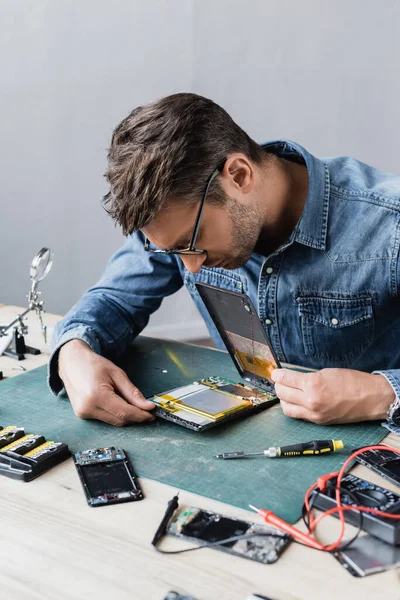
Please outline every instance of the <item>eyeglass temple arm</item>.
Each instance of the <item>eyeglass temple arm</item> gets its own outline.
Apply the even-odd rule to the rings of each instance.
[[[196,220],[190,244],[188,249],[193,250],[195,246],[197,240],[199,228],[200,223],[204,207],[205,201],[207,197],[209,189],[214,179],[221,173],[225,163],[227,159],[225,159],[212,174],[210,177],[205,190]]]

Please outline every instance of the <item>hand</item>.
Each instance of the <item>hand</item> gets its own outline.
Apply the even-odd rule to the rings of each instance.
[[[270,377],[275,383],[276,393],[280,400],[283,412],[288,416],[321,424],[346,423],[367,420],[385,419],[390,405],[395,399],[394,391],[384,376],[354,370],[330,368],[326,368],[318,372],[305,373],[284,369],[275,369]]]
[[[79,340],[72,340],[61,347],[59,355],[59,373],[64,385],[76,415],[83,419],[95,419],[109,423],[116,426],[122,426],[135,422],[154,421],[154,416],[149,411],[155,407],[154,403],[145,399],[141,393],[131,382],[123,370],[119,368],[110,361],[92,351],[87,344]]]

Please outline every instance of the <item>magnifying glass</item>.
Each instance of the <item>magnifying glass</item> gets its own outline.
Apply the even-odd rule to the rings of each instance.
[[[44,247],[37,254],[34,258],[31,264],[30,271],[30,278],[32,282],[32,287],[31,292],[35,291],[39,282],[43,280],[48,274],[52,266],[54,253],[51,249]]]

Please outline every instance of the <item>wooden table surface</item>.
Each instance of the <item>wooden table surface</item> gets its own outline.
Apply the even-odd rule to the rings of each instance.
[[[395,570],[362,578],[353,578],[331,556],[292,543],[275,565],[263,565],[235,557],[210,549],[203,549],[189,554],[166,556],[157,554],[150,544],[153,535],[175,490],[167,485],[145,479],[141,480],[145,501],[93,509],[87,506],[73,462],[69,460],[27,485],[2,477],[0,483],[0,598],[6,600],[23,600],[162,600],[169,589],[195,596],[199,600],[243,600],[251,593],[260,593],[274,600],[400,600],[400,572]],[[25,342],[42,349],[41,356],[29,356],[20,363],[9,358],[0,357],[0,369],[7,378],[23,373],[17,366],[22,365],[28,370],[46,363],[49,355],[49,346],[45,345],[35,313],[28,317],[29,333]],[[179,504],[197,506],[248,520],[262,521],[253,513],[182,491]],[[330,516],[322,528],[320,539],[326,542],[335,538],[338,530],[338,521]],[[355,474],[396,490],[393,486],[364,467],[358,466],[354,470]],[[0,323],[6,323],[22,309],[4,306],[0,310]],[[55,324],[61,317],[45,314],[50,339]],[[183,547],[183,542],[169,538],[164,541],[163,548],[174,549]],[[385,441],[400,448],[400,437],[390,434]],[[348,526],[349,536],[355,530]]]

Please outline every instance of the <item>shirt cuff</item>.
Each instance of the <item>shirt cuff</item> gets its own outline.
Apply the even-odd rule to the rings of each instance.
[[[388,382],[391,386],[395,394],[395,399],[391,405],[392,408],[395,403],[400,403],[400,370],[396,369],[397,370],[375,371],[371,374],[378,374],[383,376]],[[400,427],[394,424],[392,419],[389,416],[389,410],[388,412],[388,418],[386,423],[388,423],[383,425],[391,431],[395,433],[400,434]]]
[[[386,422],[383,422],[381,425],[391,432],[395,434],[400,435],[400,426],[397,426],[393,424],[389,424],[386,420]]]
[[[98,354],[101,354],[101,348],[100,343],[93,330],[88,327],[79,327],[65,332],[57,341],[55,346],[49,359],[48,368],[48,375],[47,379],[48,385],[52,393],[56,396],[61,392],[64,386],[58,372],[58,363],[59,351],[64,344],[74,339],[80,340],[86,343],[92,350]]]

